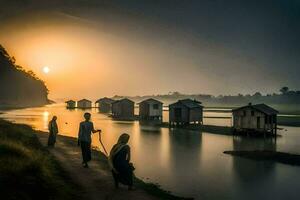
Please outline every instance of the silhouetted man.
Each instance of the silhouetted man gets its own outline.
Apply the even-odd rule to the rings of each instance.
[[[56,143],[56,139],[58,132],[57,120],[57,116],[53,116],[52,120],[49,122],[48,127],[49,133],[48,142],[48,146],[50,147],[54,147],[55,143]]]
[[[85,168],[89,167],[88,166],[88,162],[91,160],[91,135],[92,133],[101,132],[101,130],[95,130],[94,127],[93,123],[90,121],[91,117],[91,114],[89,113],[85,113],[84,115],[85,121],[81,122],[79,127],[78,140],[78,145],[82,146],[81,147],[82,153],[82,157],[83,161],[82,163]]]

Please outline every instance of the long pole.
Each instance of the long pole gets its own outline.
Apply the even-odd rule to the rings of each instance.
[[[102,142],[101,136],[101,132],[99,130],[99,141],[107,157],[108,155],[108,154],[104,145]]]

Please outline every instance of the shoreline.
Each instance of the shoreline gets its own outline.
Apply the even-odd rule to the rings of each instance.
[[[12,123],[2,119],[0,119],[0,172],[1,180],[0,185],[1,197],[5,199],[42,199],[49,200],[53,199],[62,200],[79,200],[83,198],[82,192],[82,188],[72,180],[70,174],[62,168],[62,165],[58,161],[40,142],[37,136],[31,127],[27,125]]]
[[[174,195],[169,191],[167,191],[163,189],[157,184],[149,182],[145,182],[141,179],[135,176],[134,177],[134,186],[145,191],[150,194],[161,199],[171,200],[191,200],[194,198],[181,197]],[[100,151],[98,147],[92,146],[92,156],[93,160],[96,160],[102,163],[100,163],[104,170],[107,170],[110,174],[110,171],[107,160],[107,156],[101,151]],[[65,143],[76,147],[77,145],[77,138],[68,136],[58,135],[58,139],[64,142]],[[48,134],[44,132],[38,132],[39,136],[43,137]]]
[[[214,134],[225,135],[232,136],[233,134],[233,128],[231,127],[224,126],[206,125],[197,125],[191,124],[186,126],[180,127],[181,126],[175,127],[170,127],[168,122],[165,122],[159,125],[154,125],[156,126],[164,128],[177,129],[187,130],[196,131],[202,131]]]
[[[44,132],[35,130],[28,125],[13,123],[3,119],[0,119],[0,134],[3,134],[4,132],[13,128],[20,131],[26,130],[28,134],[38,138],[42,149],[53,157],[66,173],[66,177],[72,177],[67,179],[66,181],[70,181],[75,183],[80,186],[83,186],[84,189],[91,190],[90,187],[96,187],[95,184],[91,184],[87,189],[85,186],[85,182],[90,180],[84,180],[86,177],[79,176],[80,174],[85,172],[87,170],[81,166],[81,156],[80,149],[77,145],[77,139],[72,137],[58,135],[58,141],[55,148],[50,148],[46,147],[48,134]],[[88,173],[94,174],[87,177],[91,177],[92,177],[107,183],[106,185],[101,184],[101,188],[94,189],[91,191],[97,195],[94,196],[106,198],[108,196],[115,195],[115,199],[122,199],[121,197],[128,195],[128,199],[176,199],[194,199],[192,198],[186,198],[177,196],[172,194],[168,191],[163,190],[159,185],[152,183],[147,183],[137,177],[135,177],[134,181],[137,191],[128,191],[123,189],[115,190],[113,182],[108,165],[107,158],[102,152],[94,148],[93,147],[92,154],[93,159],[92,161]],[[90,199],[97,199],[95,198],[87,198]],[[60,177],[64,179],[65,177]]]
[[[258,134],[254,132],[249,134],[248,136],[247,135],[246,133],[234,133],[234,127],[224,126],[206,125],[192,124],[181,127],[169,127],[169,124],[166,122],[159,125],[156,125],[156,126],[165,128],[176,129],[186,130],[197,131],[201,131],[206,132],[212,134],[224,135],[229,136],[254,137],[261,138],[267,137],[271,137],[275,138],[277,137],[281,137],[281,135],[279,134],[275,135],[268,133],[265,135],[261,133]]]
[[[135,116],[134,119],[129,120],[127,119],[118,119],[111,117],[111,115],[106,113],[102,113],[102,114],[106,114],[112,121],[119,121],[126,122],[139,121],[145,123],[142,125],[157,127],[173,129],[177,129],[195,131],[201,131],[213,134],[232,136],[242,136],[246,134],[238,133],[240,134],[234,133],[234,128],[231,126],[208,125],[204,124],[199,125],[197,124],[192,124],[184,126],[178,126],[170,127],[168,122],[164,122],[160,123],[157,124],[145,121],[140,121],[138,116]],[[300,117],[296,116],[297,117],[283,116],[278,116],[278,126],[300,127]],[[229,118],[231,117],[227,117],[209,116],[203,118],[215,118],[220,119]],[[264,137],[263,133],[262,135],[254,134],[250,134],[250,136],[260,137]],[[10,108],[12,109],[16,109],[29,108],[31,107],[21,107],[17,108]],[[275,137],[275,135],[266,134],[267,137]],[[1,107],[0,108],[0,115],[5,113],[5,109],[4,112],[1,112]],[[278,130],[284,130],[284,128],[282,128],[278,127]],[[278,137],[282,136],[279,134],[277,134],[277,138]],[[48,105],[52,105],[50,104],[45,104]]]
[[[0,113],[3,114],[3,111],[7,111],[20,109],[33,108],[43,107],[44,106],[50,105],[53,103],[49,103],[47,104],[40,104],[30,106],[30,105],[25,106],[27,105],[21,106],[0,106]]]
[[[235,156],[252,160],[257,161],[269,161],[276,162],[293,166],[300,166],[300,155],[287,153],[283,152],[274,151],[270,151],[264,150],[260,151],[256,150],[258,151],[225,151],[222,153],[227,154],[233,156]]]

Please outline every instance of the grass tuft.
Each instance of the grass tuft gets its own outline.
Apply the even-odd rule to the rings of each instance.
[[[52,199],[62,200],[80,199],[79,191],[82,191],[78,186],[71,182],[69,177],[59,164],[47,150],[40,143],[34,131],[30,126],[24,125],[17,125],[6,121],[0,120],[0,188],[1,198],[10,200],[11,199],[45,199],[43,200]]]

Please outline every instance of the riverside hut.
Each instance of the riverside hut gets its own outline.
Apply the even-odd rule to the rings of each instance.
[[[142,120],[149,120],[160,121],[161,123],[162,119],[163,107],[163,103],[157,100],[150,98],[139,103],[139,118]]]
[[[194,124],[198,124],[203,123],[203,107],[199,101],[188,99],[182,99],[184,100],[180,100],[175,103],[169,105],[169,122],[171,126],[176,125],[187,125],[192,123]]]
[[[128,120],[133,120],[134,118],[134,102],[126,98],[123,99],[114,101],[113,103],[112,101],[112,117],[117,119]]]
[[[97,106],[101,112],[105,112],[106,113],[111,112],[112,102],[113,104],[114,100],[106,97],[105,97],[103,98],[102,98],[96,101],[96,102],[94,103],[99,105]]]
[[[92,106],[92,102],[91,101],[86,99],[81,99],[83,100],[79,100],[77,103],[77,107],[80,108],[85,109],[93,107]]]
[[[76,106],[76,101],[72,100],[69,100],[65,102],[66,104],[66,108],[69,109],[74,109]]]
[[[260,133],[266,133],[277,134],[277,117],[278,111],[269,106],[265,104],[259,104],[253,105],[250,103],[246,106],[244,106],[239,108],[233,109],[232,114],[233,112],[233,125],[235,132]]]

